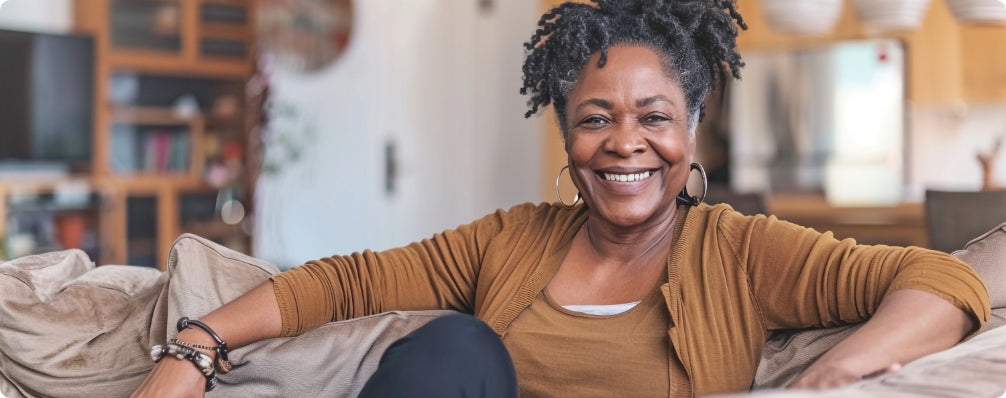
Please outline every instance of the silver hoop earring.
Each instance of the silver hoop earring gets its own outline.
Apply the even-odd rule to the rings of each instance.
[[[677,203],[690,206],[695,206],[704,201],[708,188],[708,179],[705,171],[701,164],[692,162],[690,165],[689,175],[692,170],[698,170],[703,184],[703,189],[701,197],[698,197],[690,195],[687,189],[687,184],[677,196]]]
[[[577,192],[571,205],[564,202],[561,196],[559,188],[560,179],[563,172],[569,169],[569,165],[567,165],[560,169],[555,182],[555,191],[558,202],[568,209],[574,206],[581,200],[581,196],[579,192]]]

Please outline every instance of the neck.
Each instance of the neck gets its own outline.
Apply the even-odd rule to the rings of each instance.
[[[596,217],[588,218],[584,226],[585,237],[598,258],[611,261],[616,264],[646,264],[651,260],[657,258],[662,261],[668,254],[673,237],[678,213],[676,208],[654,222],[632,227],[622,227],[608,223]]]

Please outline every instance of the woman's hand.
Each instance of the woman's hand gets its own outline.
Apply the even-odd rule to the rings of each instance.
[[[816,363],[809,367],[795,379],[786,386],[786,388],[793,389],[810,389],[817,390],[835,388],[841,387],[860,380],[896,372],[900,370],[900,364],[894,364],[884,369],[864,376],[858,374],[843,366],[823,364],[820,365]]]
[[[205,323],[227,342],[227,346],[233,350],[249,343],[279,336],[281,329],[281,318],[278,304],[274,295],[272,281],[268,280],[240,297],[199,319]],[[172,356],[165,356],[154,368],[132,396],[137,397],[204,397],[206,379],[201,372],[191,361],[178,359]],[[190,327],[179,332],[177,339],[200,346],[216,346],[215,340],[202,329]],[[199,350],[215,359],[216,354],[207,350]]]
[[[130,397],[170,397],[193,398],[203,398],[206,385],[206,378],[190,361],[178,359],[172,356],[165,356],[154,368],[137,390]]]

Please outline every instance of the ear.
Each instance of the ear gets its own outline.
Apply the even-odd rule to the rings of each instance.
[[[697,146],[697,135],[695,134],[690,134],[689,137],[688,153],[690,159],[694,160]]]

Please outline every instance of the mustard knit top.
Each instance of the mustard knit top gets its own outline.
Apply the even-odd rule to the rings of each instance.
[[[746,216],[732,210],[728,205],[701,205],[691,208],[681,207],[667,266],[667,283],[659,286],[670,317],[669,329],[671,397],[746,391],[753,380],[763,345],[772,330],[830,326],[863,321],[873,313],[886,293],[900,289],[917,289],[936,294],[972,315],[980,325],[988,321],[990,302],[986,288],[972,268],[947,254],[920,248],[858,245],[853,239],[836,240],[830,232],[823,233],[763,215]],[[395,310],[450,309],[471,313],[485,321],[499,336],[505,336],[512,321],[533,303],[557,271],[587,213],[582,205],[569,209],[551,204],[522,204],[403,247],[380,252],[367,251],[313,261],[272,277],[282,317],[282,335],[296,335],[325,323]]]

